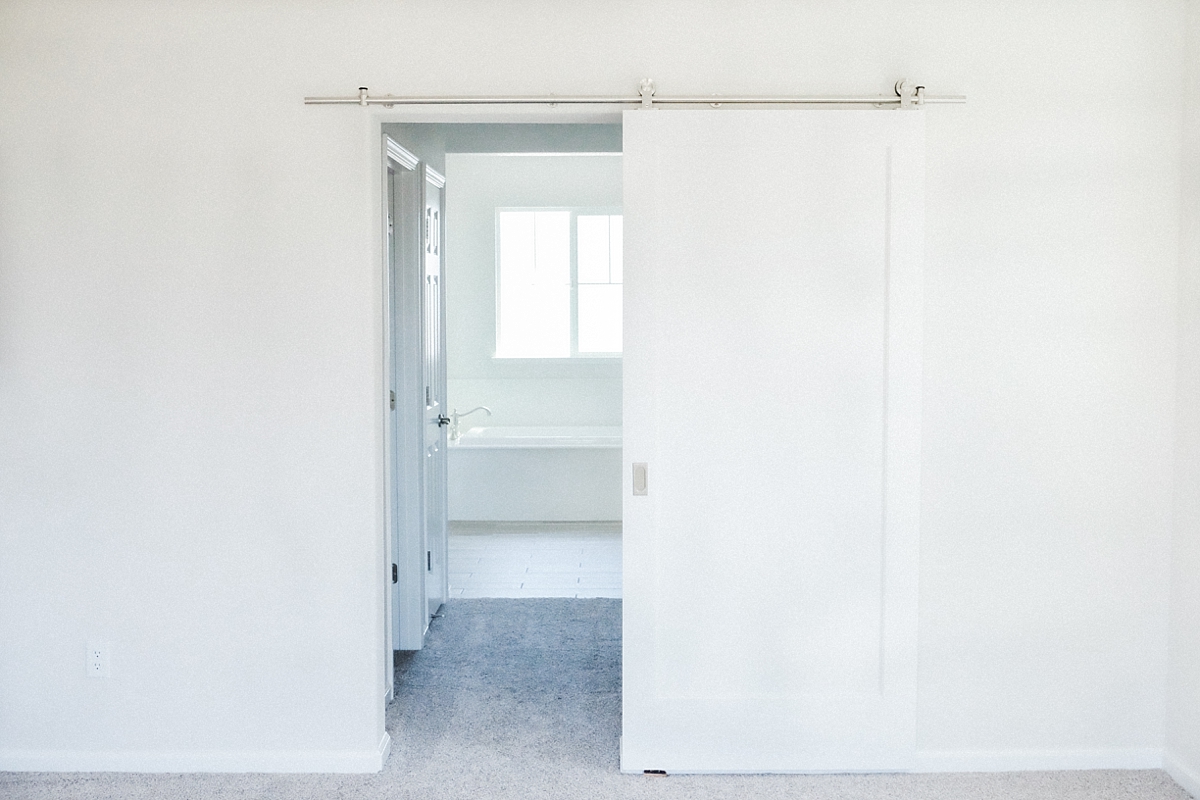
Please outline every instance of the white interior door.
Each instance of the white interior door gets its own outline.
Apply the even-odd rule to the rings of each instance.
[[[425,514],[425,585],[427,622],[446,600],[448,592],[447,537],[448,519],[447,470],[447,427],[450,421],[445,401],[447,381],[444,356],[445,346],[445,302],[442,248],[443,235],[442,194],[446,179],[425,165],[423,228],[423,282],[424,392],[424,454],[423,499]]]
[[[905,769],[914,755],[923,185],[923,118],[919,111],[633,111],[624,117],[625,301],[624,400],[624,609],[622,770],[747,772]],[[648,464],[645,496],[632,494],[632,463]]]
[[[397,650],[420,650],[431,619],[448,595],[446,459],[446,424],[445,313],[442,199],[445,179],[396,141],[385,136],[387,168],[388,343],[389,409],[387,423],[388,519],[394,580],[390,614],[393,645]]]

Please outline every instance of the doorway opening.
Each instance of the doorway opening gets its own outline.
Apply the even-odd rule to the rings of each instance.
[[[388,296],[389,394],[388,425],[389,546],[394,580],[389,589],[389,637],[396,652],[419,651],[445,601],[485,598],[620,598],[621,586],[622,173],[620,124],[525,124],[385,123]]]

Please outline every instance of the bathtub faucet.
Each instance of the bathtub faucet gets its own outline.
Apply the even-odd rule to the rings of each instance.
[[[492,414],[491,409],[485,406],[480,406],[460,414],[455,408],[450,415],[451,421],[449,434],[452,441],[456,442],[460,440],[462,433],[459,423],[462,418],[481,410],[487,413],[488,417]]]

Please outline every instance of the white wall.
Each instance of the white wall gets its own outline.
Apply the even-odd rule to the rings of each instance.
[[[930,116],[928,130],[925,393],[921,578],[921,653],[918,740],[931,768],[962,766],[1153,764],[1162,738],[1170,510],[1182,46],[1178,3],[970,6],[969,20],[903,14],[906,45],[919,38],[923,55],[904,70],[940,87],[939,74],[972,97],[968,109]],[[1119,87],[1120,102],[1113,102],[1106,88]]]
[[[1171,654],[1167,704],[1167,748],[1168,770],[1194,795],[1200,796],[1200,2],[1189,2],[1187,29],[1189,40],[1185,114],[1181,259],[1179,289],[1179,339],[1176,470],[1175,479],[1175,527],[1173,556]]]
[[[383,738],[382,585],[380,265],[375,257],[379,212],[363,187],[376,154],[353,115],[311,113],[299,100],[315,84],[356,70],[333,9],[303,13],[259,5],[13,2],[0,9],[0,314],[0,768],[259,769],[371,769]],[[90,638],[111,642],[112,678],[85,678],[83,648]],[[310,61],[297,59],[310,45],[322,52]]]
[[[621,425],[621,367],[619,359],[496,359],[496,209],[506,207],[569,207],[620,208],[623,199],[620,155],[500,155],[449,153],[446,157],[447,196],[447,358],[449,406],[464,411],[484,404],[493,411],[490,417],[480,412],[464,421],[464,428],[476,425],[564,426]],[[455,520],[612,520],[620,517],[619,454],[597,451],[464,452],[454,448],[449,451],[449,514]],[[526,478],[521,481],[506,480],[504,474]],[[549,475],[559,478],[553,483],[539,479]]]
[[[171,3],[9,0],[0,7],[0,605],[0,767],[368,768],[383,733],[382,690],[381,290],[377,169],[379,111],[301,106],[303,94],[350,94],[359,84],[394,93],[632,93],[640,77],[654,76],[662,93],[883,92],[900,75],[926,82],[931,93],[968,93],[970,105],[929,109],[919,745],[930,768],[1155,764],[1163,742],[1172,474],[1183,51],[1182,0],[824,2],[772,0],[748,9],[716,0],[561,5],[531,0],[491,8],[460,2]],[[114,643],[114,678],[83,678],[83,644],[97,634]]]
[[[612,155],[574,156],[451,154],[446,156],[447,187],[447,346],[448,398],[451,406],[463,410],[486,404],[494,414],[488,418],[481,413],[469,419],[468,425],[621,425],[621,372],[619,359],[496,359],[496,209],[503,207],[621,207],[622,197],[621,157]]]

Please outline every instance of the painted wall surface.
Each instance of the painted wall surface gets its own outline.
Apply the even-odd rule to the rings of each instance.
[[[445,154],[453,153],[621,153],[621,127],[619,123],[597,124],[546,124],[510,122],[503,124],[450,122],[420,122],[416,123],[384,123],[383,130],[399,143],[443,173],[446,169]]]
[[[620,209],[622,188],[621,157],[612,155],[572,156],[452,154],[447,154],[447,349],[448,395],[451,406],[464,411],[482,404],[492,409],[492,416],[476,415],[467,424],[507,426],[621,425],[621,367],[618,359],[496,359],[496,212],[498,208],[545,207],[595,207]]]
[[[1173,551],[1171,653],[1167,703],[1167,766],[1172,775],[1195,796],[1200,796],[1200,2],[1189,2],[1187,28],[1189,40],[1185,97],[1182,230],[1179,287],[1179,335],[1176,472],[1175,477],[1175,526]]]
[[[382,736],[382,370],[379,124],[404,112],[301,105],[304,94],[351,94],[361,85],[399,94],[631,93],[649,75],[663,94],[880,93],[904,75],[939,93],[970,95],[968,106],[928,109],[919,741],[927,768],[1155,765],[1163,747],[1178,291],[1184,0],[812,2],[769,0],[747,9],[717,0],[558,5],[532,0],[492,7],[456,2],[171,3],[11,0],[0,9],[0,575],[0,768],[370,769]],[[113,678],[84,678],[83,646],[97,636],[113,643]],[[1176,733],[1179,754],[1196,752]]]
[[[300,98],[328,76],[356,71],[338,28],[351,17],[312,6],[309,14],[266,4],[14,3],[0,8],[0,383],[0,769],[378,769],[383,720],[381,329],[380,195],[363,191],[381,151],[353,115],[311,113]],[[83,647],[94,638],[111,644],[111,679],[85,678]]]
[[[498,208],[543,207],[620,208],[622,200],[621,157],[612,155],[554,156],[447,154],[447,345],[448,399],[451,407],[464,411],[483,404],[492,410],[492,417],[479,412],[464,423],[465,428],[473,425],[562,426],[621,425],[621,365],[617,359],[496,359],[496,212]],[[513,498],[509,484],[490,480],[479,455],[450,450],[450,518],[464,520],[542,519],[619,519],[620,497],[615,491],[620,459],[597,458],[595,453],[553,454],[553,459],[570,459],[569,473],[583,479],[574,491],[579,501],[557,502],[544,483],[524,487],[525,498]],[[597,485],[605,487],[604,497],[594,497]],[[527,461],[529,453],[514,456]]]

